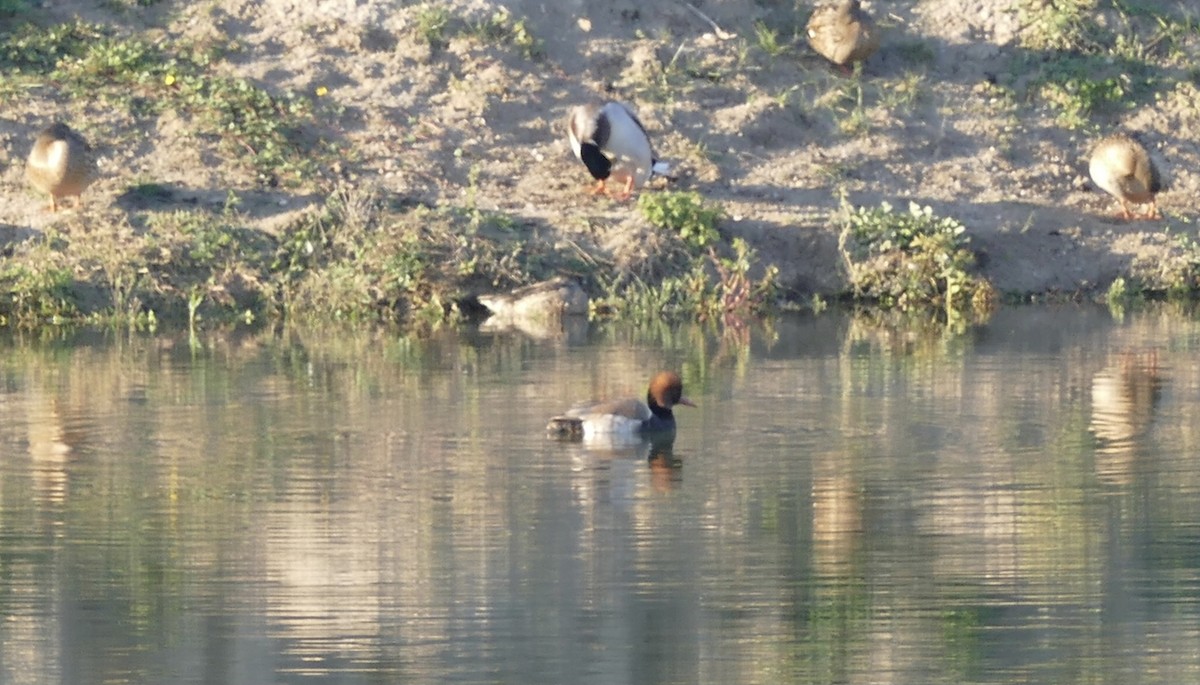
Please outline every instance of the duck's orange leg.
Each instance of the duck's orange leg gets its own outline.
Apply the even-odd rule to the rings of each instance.
[[[631,196],[634,185],[634,179],[631,174],[626,180],[620,193],[617,197],[617,199],[623,201],[628,200]]]

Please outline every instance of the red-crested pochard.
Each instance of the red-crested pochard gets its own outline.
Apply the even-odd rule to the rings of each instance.
[[[676,372],[664,371],[654,376],[649,385],[645,402],[633,397],[574,407],[564,415],[552,418],[547,427],[548,436],[564,440],[583,440],[600,436],[627,437],[675,431],[675,420],[672,410],[677,405],[697,406],[683,395],[682,380]]]

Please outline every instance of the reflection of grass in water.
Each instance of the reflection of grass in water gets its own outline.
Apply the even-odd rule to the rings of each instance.
[[[982,635],[987,626],[1003,624],[1002,607],[994,606],[961,606],[942,611],[942,640],[949,667],[964,681],[977,681],[982,674],[984,653]]]

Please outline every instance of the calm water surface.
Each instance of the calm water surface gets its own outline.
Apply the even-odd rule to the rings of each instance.
[[[960,337],[934,337],[835,315],[785,320],[741,340],[690,329],[641,331],[600,329],[566,340],[536,341],[513,334],[445,334],[430,339],[297,334],[186,341],[114,336],[3,344],[0,383],[0,683],[223,683],[637,683],[1200,683],[1200,384],[1200,323],[1179,314],[1142,313],[1120,323],[1098,309],[1016,309]],[[580,399],[642,392],[658,368],[679,368],[698,409],[679,409],[679,437],[669,445],[579,446],[547,442],[542,433],[546,418]]]

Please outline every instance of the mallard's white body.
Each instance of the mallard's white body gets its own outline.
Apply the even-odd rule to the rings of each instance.
[[[657,160],[645,129],[634,113],[624,104],[613,101],[600,106],[582,105],[573,110],[568,123],[569,139],[576,157],[585,164],[594,178],[602,184],[612,181],[624,184],[626,192],[645,185],[655,174],[667,174],[670,166]]]

